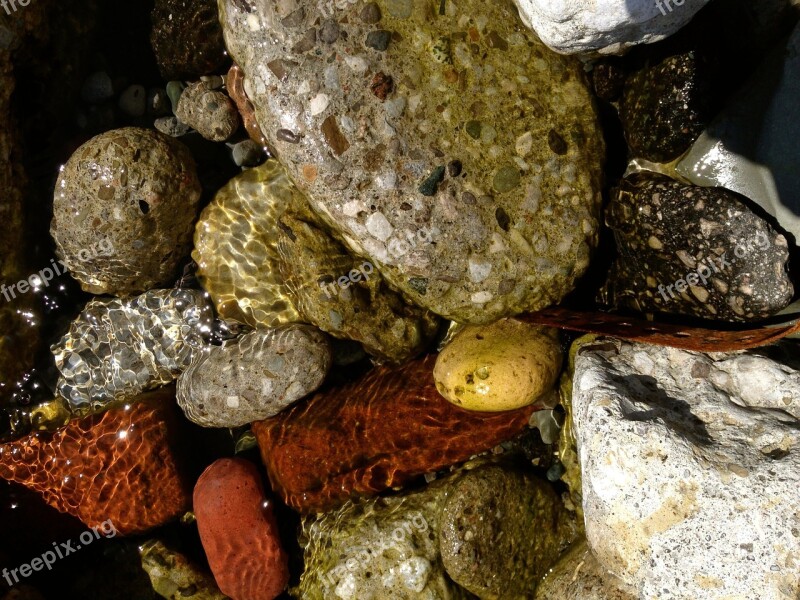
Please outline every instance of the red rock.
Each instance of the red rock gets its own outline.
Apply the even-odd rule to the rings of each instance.
[[[252,424],[274,490],[278,491],[288,505],[304,513],[328,510],[359,494],[373,494],[404,483],[416,476],[462,462],[477,453],[485,451],[523,431],[535,407],[500,413],[481,413],[466,411],[448,402],[437,392],[432,374],[436,356],[429,356],[401,367],[378,367],[356,382],[318,393],[273,418]]]
[[[194,492],[194,510],[201,539],[212,572],[221,591],[234,600],[271,600],[281,594],[289,581],[288,558],[281,545],[277,524],[271,503],[267,501],[258,471],[252,463],[241,459],[219,459],[208,467],[198,480]]]
[[[119,534],[139,533],[167,522],[189,509],[191,482],[185,479],[178,459],[173,450],[179,438],[173,387],[143,395],[131,404],[71,422],[56,432],[36,433],[15,441],[0,445],[0,478],[20,483],[41,494],[47,503],[60,511],[73,515],[91,528],[110,519]]]

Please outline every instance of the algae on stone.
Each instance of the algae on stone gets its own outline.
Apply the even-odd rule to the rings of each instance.
[[[142,543],[139,547],[139,552],[141,556],[142,568],[150,578],[154,591],[164,598],[171,600],[225,600],[229,598],[220,592],[211,574],[203,571],[191,562],[182,554],[168,547],[161,540],[153,539]]]

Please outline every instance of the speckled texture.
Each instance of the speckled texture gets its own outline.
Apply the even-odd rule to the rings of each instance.
[[[702,188],[685,185],[659,175],[641,174],[623,180],[614,194],[605,219],[614,232],[619,255],[609,276],[607,295],[612,304],[640,310],[692,315],[723,321],[753,321],[771,316],[788,305],[793,295],[793,285],[787,274],[788,246],[786,239],[747,207],[736,194],[720,188]]]
[[[192,127],[205,138],[211,141],[221,142],[230,138],[238,129],[241,122],[238,111],[234,103],[227,95],[220,91],[211,89],[204,81],[190,83],[183,92],[180,97],[175,115],[182,122]]]
[[[281,218],[278,250],[281,258],[279,267],[295,305],[306,320],[334,336],[360,342],[369,353],[379,359],[399,363],[418,355],[431,341],[438,330],[440,320],[432,313],[405,303],[401,296],[390,289],[371,263],[348,254],[345,248],[320,228],[288,215]],[[346,288],[338,283],[344,277]]]
[[[109,519],[120,534],[134,534],[162,525],[186,511],[190,505],[190,485],[181,469],[182,460],[175,450],[182,442],[173,396],[174,390],[166,389],[144,395],[129,405],[71,422],[56,433],[36,433],[17,441],[0,445],[0,477],[20,483],[42,494],[46,502],[60,511],[73,515],[90,527],[97,526]]]
[[[708,355],[648,345],[617,342],[606,348],[583,347],[576,356],[573,402],[575,427],[583,476],[583,499],[588,543],[601,565],[635,588],[639,600],[720,600],[733,598],[795,600],[800,593],[800,498],[797,493],[800,482],[800,419],[800,392],[794,380],[797,375],[796,344],[783,342],[787,364],[778,363],[763,351]],[[759,378],[746,377],[756,371]]]
[[[221,346],[208,346],[194,356],[192,363],[179,377],[177,388],[178,404],[190,420],[204,427],[237,427],[274,416],[301,398],[316,390],[323,382],[331,366],[331,348],[326,336],[315,328],[305,325],[288,325],[273,329],[262,329],[246,334],[237,340],[227,342]]]
[[[200,537],[212,571],[221,591],[235,600],[272,600],[284,591],[289,579],[288,559],[282,547],[271,501],[266,497],[259,473],[253,464],[243,459],[219,459],[207,468],[198,480],[194,490],[193,503]]]
[[[451,402],[465,409],[495,412],[520,408],[538,402],[555,405],[554,388],[563,362],[558,332],[553,329],[539,327],[511,319],[505,319],[490,325],[467,327],[456,335],[440,353],[433,371],[438,392]],[[553,399],[544,398],[549,394]]]
[[[363,18],[364,4],[345,1],[333,5],[327,0],[289,0],[277,3],[246,0],[219,0],[228,50],[246,74],[245,88],[254,104],[262,130],[298,185],[310,194],[312,207],[357,255],[368,257],[393,285],[418,305],[459,321],[489,322],[501,316],[544,307],[562,298],[587,268],[598,230],[599,184],[605,150],[580,62],[553,54],[524,29],[510,0],[447,2],[381,1]]]
[[[172,382],[191,362],[193,356],[204,345],[204,335],[209,332],[213,315],[207,300],[201,291],[175,289],[171,290],[154,290],[140,296],[126,299],[100,299],[90,301],[78,317],[71,323],[69,331],[51,347],[60,376],[57,385],[58,393],[66,399],[75,414],[84,414],[102,409],[112,402],[136,396],[143,391]]]
[[[440,524],[440,546],[442,561],[450,578],[483,600],[520,600],[532,598],[538,581],[575,537],[577,527],[570,519],[550,484],[527,473],[498,465],[477,468],[455,484],[443,506]]]
[[[147,572],[155,591],[163,598],[170,600],[227,600],[228,597],[220,592],[212,576],[199,568],[182,554],[172,549],[156,538],[142,543],[139,548],[143,570]]]
[[[62,169],[55,188],[51,233],[56,243],[57,254],[85,290],[97,294],[118,294],[138,293],[169,283],[182,260],[187,259],[191,246],[192,228],[201,191],[193,159],[187,148],[177,141],[159,132],[136,128],[124,128],[107,132],[89,140],[74,153]],[[110,255],[100,255],[89,250],[100,243],[112,248]]]

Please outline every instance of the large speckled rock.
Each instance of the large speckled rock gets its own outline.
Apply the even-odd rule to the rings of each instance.
[[[434,374],[437,389],[447,400],[465,409],[492,412],[517,409],[535,403],[548,393],[552,394],[562,363],[562,354],[557,330],[535,326],[512,319],[505,319],[490,325],[465,327],[448,343],[437,358]]]
[[[580,62],[553,54],[524,29],[510,0],[448,2],[378,1],[370,4],[305,0],[272,3],[247,0],[219,0],[227,47],[246,75],[245,86],[265,135],[298,186],[309,193],[312,207],[357,255],[368,257],[392,284],[418,305],[458,321],[489,322],[503,316],[540,308],[561,300],[587,268],[597,236],[603,142]]]
[[[369,353],[383,360],[401,362],[417,355],[429,344],[438,330],[440,320],[430,312],[407,304],[400,295],[388,288],[382,277],[370,262],[358,259],[347,253],[345,248],[320,228],[286,214],[280,221],[281,225],[278,247],[280,258],[280,271],[289,289],[294,303],[304,318],[334,336],[360,342]]]
[[[575,538],[577,525],[571,520],[550,484],[523,472],[496,464],[476,469],[455,484],[443,506],[440,527],[440,547],[443,565],[453,580],[483,600],[519,600],[531,598],[539,580]]]
[[[196,354],[191,364],[178,378],[177,395],[178,403],[190,420],[204,427],[237,427],[274,416],[301,398],[316,390],[323,382],[331,366],[331,348],[325,335],[315,328],[304,325],[288,325],[279,328],[257,330],[219,346],[208,346]]]
[[[612,304],[638,310],[693,315],[722,321],[754,321],[774,315],[790,303],[794,289],[787,273],[788,243],[770,224],[750,210],[737,195],[721,188],[703,188],[682,184],[660,175],[640,174],[623,180],[614,194],[606,214],[606,222],[613,229],[619,255],[609,276],[607,293]]]
[[[95,136],[77,150],[62,169],[55,188],[51,233],[56,243],[57,254],[85,290],[97,294],[116,294],[139,293],[169,283],[175,274],[180,262],[188,256],[191,246],[192,228],[201,191],[193,159],[187,148],[177,141],[156,131],[134,128],[123,128]],[[95,249],[100,242],[111,248],[107,254]]]
[[[192,127],[205,138],[211,141],[220,142],[229,139],[239,128],[240,120],[238,111],[233,101],[226,95],[220,91],[212,89],[205,81],[191,83],[181,94],[175,114],[179,121]]]
[[[154,290],[133,298],[92,300],[71,324],[68,332],[50,348],[60,375],[57,385],[58,393],[68,402],[75,415],[101,410],[113,401],[133,397],[146,390],[170,383],[190,364],[193,356],[203,347],[205,334],[210,330],[213,313],[202,291],[174,289],[170,290]]]
[[[800,482],[800,393],[795,343],[785,342],[776,347],[754,352],[708,355],[649,345],[618,342],[600,347],[588,345],[579,349],[575,361],[573,412],[583,478],[583,503],[588,543],[599,563],[634,588],[639,600],[719,600],[735,598],[795,599],[800,595],[800,498],[797,493]],[[783,347],[789,358],[786,365],[773,359]]]

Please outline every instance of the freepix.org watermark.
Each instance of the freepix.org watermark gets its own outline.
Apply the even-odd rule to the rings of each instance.
[[[26,7],[30,4],[32,0],[0,0],[0,4],[8,15],[10,15],[18,10],[17,4],[21,7]]]
[[[661,12],[665,16],[670,13],[674,10],[675,6],[679,7],[685,4],[686,0],[656,0],[655,5]]]
[[[59,559],[63,558],[92,543],[95,539],[99,539],[102,532],[106,538],[114,538],[118,532],[110,519],[82,533],[78,538],[81,543],[73,546],[73,540],[59,543],[53,542],[54,550],[48,550],[39,557],[34,558],[29,563],[25,563],[14,569],[2,568],[2,575],[10,587],[21,582],[17,573],[23,577],[28,577],[34,572],[41,571],[45,566],[48,570],[52,570],[52,565]]]

